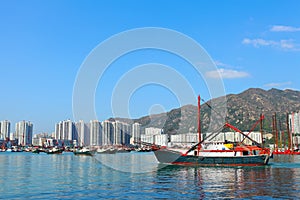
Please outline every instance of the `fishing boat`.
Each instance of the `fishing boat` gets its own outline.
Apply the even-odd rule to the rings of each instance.
[[[15,146],[14,145],[11,149],[12,152],[21,152],[24,151],[20,148],[22,147]]]
[[[286,130],[288,138],[288,144],[287,148],[282,146],[287,142],[282,142],[282,138],[285,138],[284,133],[285,132],[281,130],[281,123],[279,123],[280,130],[278,132],[277,117],[275,112],[274,115],[272,117],[272,128],[273,126],[272,132],[274,136],[275,134],[275,147],[272,153],[272,154],[277,155],[300,155],[299,149],[296,147],[299,145],[293,144],[293,135],[290,131],[289,126],[290,128],[289,121],[289,115],[287,112],[286,119]],[[279,142],[279,134],[281,135],[280,140]],[[293,121],[294,120],[293,118],[295,117],[292,117]],[[294,149],[293,147],[294,145]]]
[[[33,148],[31,152],[34,153],[39,154],[40,153],[40,149],[38,148]]]
[[[97,153],[100,154],[114,154],[118,152],[118,149],[112,148],[99,148],[98,150],[97,148]]]
[[[54,147],[52,148],[47,150],[46,153],[49,154],[62,154],[63,153],[63,149]]]
[[[225,123],[224,127],[228,127],[241,134],[252,142],[253,145],[246,145],[242,143],[225,142],[220,143],[205,142],[210,137],[214,137],[219,133],[212,134],[208,137],[202,140],[201,138],[200,123],[200,96],[198,96],[198,130],[199,140],[197,144],[188,149],[161,148],[153,153],[156,157],[159,162],[165,164],[182,165],[205,166],[254,166],[267,165],[270,157],[270,150],[264,147],[248,136],[251,131],[247,134],[244,133],[229,123]],[[264,118],[261,114],[260,121]]]
[[[94,155],[96,151],[94,150],[92,150],[86,147],[82,147],[84,148],[76,149],[73,151],[74,155],[81,156],[79,155],[86,156],[92,156]]]

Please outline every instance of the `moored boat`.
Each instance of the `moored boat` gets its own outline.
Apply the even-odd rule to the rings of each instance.
[[[212,145],[210,149],[201,149],[200,151],[196,150],[192,151],[187,154],[177,149],[160,148],[162,149],[153,152],[160,163],[169,164],[184,165],[207,166],[256,166],[269,164],[268,163],[270,157],[268,151],[262,151],[262,149],[256,146],[237,146],[231,149],[228,148],[224,145]],[[216,148],[222,146],[222,149]]]
[[[84,147],[80,149],[76,149],[73,151],[74,155],[76,155],[81,156],[79,155],[88,156],[93,156],[95,154],[95,150],[91,150],[91,149]]]
[[[58,148],[54,147],[51,149],[49,149],[45,152],[48,154],[62,154],[63,153],[63,149]]]
[[[224,127],[230,128],[243,135],[243,136],[251,141],[253,145],[246,145],[242,143],[230,143],[225,141],[222,143],[205,143],[206,139],[219,133],[212,134],[208,137],[201,140],[200,121],[200,95],[198,98],[198,126],[199,142],[190,148],[188,149],[161,148],[154,152],[158,162],[165,164],[183,165],[206,166],[252,166],[267,165],[269,161],[270,155],[270,150],[261,146],[261,145],[248,136],[251,131],[247,134],[245,134],[241,131],[235,127],[228,123],[225,123]],[[260,121],[264,118],[261,114]]]
[[[31,152],[34,153],[35,153],[39,154],[40,152],[39,148],[34,148],[34,150],[33,148]]]
[[[106,148],[99,148],[101,149],[97,149],[97,153],[100,154],[114,154],[118,152],[118,149],[113,148],[109,148],[105,149]]]

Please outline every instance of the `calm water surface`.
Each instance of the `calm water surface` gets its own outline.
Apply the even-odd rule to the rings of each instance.
[[[0,199],[115,199],[234,199],[300,199],[300,156],[275,156],[269,166],[259,167],[186,167],[170,166],[164,167],[156,163],[153,153],[126,153],[93,157],[74,156],[71,152],[60,155],[54,155],[26,153],[6,153],[0,153]],[[145,169],[148,173],[141,173],[141,169]]]

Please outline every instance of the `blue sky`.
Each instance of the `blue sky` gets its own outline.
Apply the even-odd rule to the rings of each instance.
[[[51,133],[54,129],[54,124],[61,120],[68,119],[73,119],[72,104],[72,98],[75,81],[83,62],[94,48],[105,40],[116,34],[132,29],[147,27],[160,27],[177,31],[193,39],[203,47],[215,63],[223,79],[224,87],[227,94],[232,93],[237,94],[249,88],[259,88],[268,89],[273,88],[283,89],[290,88],[299,91],[300,41],[300,1],[232,1],[85,1],[29,1],[0,0],[0,49],[1,89],[0,120],[9,119],[12,123],[12,132],[16,121],[29,120],[34,123],[34,133],[47,132]],[[160,63],[173,68],[188,81],[196,94],[201,94],[205,100],[209,100],[210,96],[205,85],[205,81],[195,73],[189,63],[167,52],[155,50],[143,50],[124,55],[114,62],[101,79],[95,93],[95,105],[97,118],[102,121],[112,116],[111,105],[111,96],[116,85],[123,75],[135,67],[141,65],[149,63]],[[124,104],[129,107],[130,116],[136,118],[153,113],[170,110],[181,106],[175,94],[166,87],[155,84],[150,84],[139,88],[132,94],[130,99],[125,99]],[[211,71],[207,76],[215,79],[215,72]],[[196,102],[194,98],[190,103]]]

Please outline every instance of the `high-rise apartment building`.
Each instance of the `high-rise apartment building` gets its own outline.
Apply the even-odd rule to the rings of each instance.
[[[18,145],[22,145],[23,146],[27,145],[31,145],[32,143],[33,127],[33,124],[30,122],[24,120],[17,123],[16,122],[15,131],[15,138],[18,139]]]
[[[122,140],[123,136],[122,138],[123,132],[123,126],[122,122],[118,121],[114,121],[116,122],[113,122],[113,144],[116,145],[120,145],[122,144]]]
[[[115,144],[116,137],[115,139],[114,134],[115,122],[111,122],[107,120],[103,121],[102,124],[103,127],[101,141],[100,145],[104,146],[111,145]]]
[[[291,133],[295,134],[299,134],[300,132],[300,113],[298,112],[294,112],[290,114],[289,115],[289,121],[290,129]]]
[[[77,135],[78,140],[77,142],[79,146],[89,146],[90,144],[90,124],[88,123],[84,123],[84,121],[83,120],[79,120],[81,121],[75,123],[76,131],[75,130],[75,135]]]
[[[125,145],[126,145],[130,144],[131,130],[131,126],[129,124],[125,123],[123,123],[122,139],[122,143],[120,144]]]
[[[10,137],[10,122],[8,120],[4,120],[0,122],[0,139],[5,139]]]
[[[101,123],[97,120],[91,120],[90,123],[90,145],[93,146],[97,146],[101,145],[102,141],[102,137],[101,139],[102,133],[102,127]]]
[[[74,140],[78,140],[75,130],[75,124],[70,120],[63,120],[65,121],[61,121],[55,125],[55,138],[59,140],[70,140],[68,141]]]
[[[132,124],[132,129],[131,142],[132,140],[131,144],[132,144],[140,142],[141,138],[141,124],[137,123],[133,123],[135,124]]]
[[[116,121],[112,123],[113,125],[113,135],[110,135],[114,138],[112,139],[111,140],[113,145],[128,145],[130,142],[130,125],[126,123],[118,121]]]

